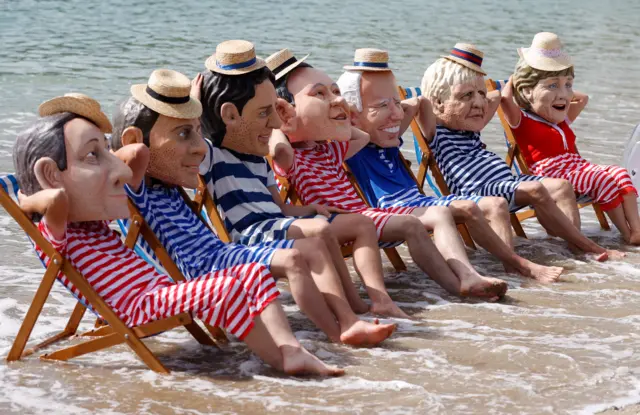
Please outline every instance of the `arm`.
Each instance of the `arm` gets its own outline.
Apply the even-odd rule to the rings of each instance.
[[[268,188],[273,198],[274,202],[278,205],[285,216],[307,216],[319,214],[329,217],[333,213],[349,213],[345,211],[337,208],[315,204],[300,206],[285,203],[281,199],[278,191],[277,186],[269,186]]]
[[[400,103],[404,112],[404,117],[401,123],[400,128],[400,135],[401,137],[410,125],[414,117],[418,116],[420,108],[420,101],[422,98],[421,96],[404,100]]]
[[[136,192],[138,191],[146,172],[149,161],[149,149],[143,144],[132,144],[121,147],[115,154],[117,157],[130,167],[133,173],[132,179],[128,185]]]
[[[369,134],[355,127],[351,127],[351,138],[349,142],[349,146],[345,155],[345,160],[350,158],[357,153],[369,143],[370,139]]]
[[[575,120],[586,106],[588,102],[589,98],[586,94],[576,91],[574,91],[574,96],[570,104],[567,116],[571,123]]]
[[[418,99],[418,109],[417,113],[416,120],[421,131],[428,143],[431,142],[435,134],[437,124],[435,115],[431,103],[425,96],[421,96],[416,99]]]
[[[269,151],[275,163],[281,168],[286,171],[290,170],[293,164],[294,158],[294,152],[292,147],[284,133],[281,130],[275,129],[272,132],[269,142]]]
[[[43,216],[46,223],[54,238],[59,240],[64,238],[66,227],[69,207],[68,198],[64,189],[45,189],[28,196],[19,193],[19,204],[21,209],[28,214],[37,213]]]
[[[501,98],[498,102],[502,107],[505,117],[508,123],[512,128],[516,128],[519,126],[521,118],[521,111],[519,107],[515,102],[513,96],[513,88],[512,77],[510,77],[507,83],[503,88]],[[497,108],[497,104],[496,106],[494,113]],[[493,116],[493,113],[490,114]]]

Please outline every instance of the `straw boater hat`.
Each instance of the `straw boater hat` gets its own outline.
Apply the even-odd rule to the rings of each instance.
[[[164,69],[160,69],[152,72],[147,84],[136,84],[131,87],[131,93],[133,97],[149,108],[160,114],[170,117],[184,119],[191,119],[200,117],[202,110],[201,103],[196,99],[190,96],[191,84],[189,79],[183,74],[172,70]]]
[[[529,48],[518,48],[518,53],[525,61],[532,68],[545,71],[558,71],[566,69],[574,65],[569,55],[562,50],[562,45],[557,35],[549,32],[542,32],[535,35]]]
[[[481,74],[486,76],[486,72],[481,67],[484,53],[477,49],[475,45],[464,43],[456,43],[448,56],[441,55],[441,57],[460,64]]]
[[[216,52],[207,59],[205,63],[206,68],[211,71],[227,75],[239,75],[251,72],[266,66],[264,60],[256,56],[254,45],[250,42],[243,40],[229,40],[218,44],[216,48]]]
[[[265,60],[268,67],[274,74],[277,80],[281,78],[297,67],[309,57],[309,54],[298,60],[289,49],[285,48],[271,55]]]
[[[100,104],[95,100],[86,95],[78,93],[68,93],[63,96],[54,98],[43,103],[38,108],[39,115],[43,117],[65,112],[73,113],[81,116],[95,123],[103,133],[112,133],[112,126],[108,118],[101,110]]]
[[[353,64],[342,67],[347,70],[368,71],[391,71],[388,65],[389,57],[387,51],[378,49],[362,48],[355,51]]]

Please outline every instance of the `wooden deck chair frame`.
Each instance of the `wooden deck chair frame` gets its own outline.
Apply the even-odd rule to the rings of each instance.
[[[497,110],[498,116],[506,138],[508,146],[508,150],[505,161],[510,168],[513,168],[515,162],[522,174],[531,174],[528,166],[516,141],[512,130],[505,117],[502,105],[500,105]],[[513,214],[511,222],[514,229],[519,236],[527,237],[520,223],[522,221],[536,216],[535,210],[530,208]],[[607,230],[611,230],[608,222],[601,208],[598,204],[591,201],[581,202],[579,200],[578,207],[580,209],[592,205],[597,218],[602,229]],[[498,90],[498,84],[492,79],[486,79],[485,84],[488,91]],[[514,221],[514,215],[517,222],[517,227]]]
[[[214,201],[207,188],[204,178],[200,175],[199,180],[199,185],[194,200],[196,203],[196,207],[204,208],[213,226],[221,239],[227,243],[231,240],[230,236],[220,216]],[[302,203],[295,190],[289,183],[287,179],[276,175],[276,177],[280,185],[279,193],[281,198],[285,203],[288,201],[295,205],[301,205]],[[383,248],[384,252],[396,271],[400,272],[408,270],[400,255],[395,248]],[[341,246],[341,251],[344,258],[347,258],[353,255],[353,245]],[[267,157],[269,164],[272,165],[271,157]]]
[[[410,127],[418,144],[422,154],[421,158],[419,161],[418,172],[416,176],[411,167],[411,162],[405,158],[400,151],[400,157],[406,169],[416,183],[419,191],[424,195],[424,186],[427,176],[430,171],[442,195],[446,196],[451,194],[449,189],[427,141],[418,125],[416,118],[411,121]],[[458,223],[457,228],[466,245],[473,250],[477,248],[466,225]],[[407,98],[406,90],[401,86],[397,86],[402,101]]]
[[[182,326],[184,326],[198,342],[204,345],[215,346],[215,343],[193,319],[189,313],[183,313],[175,316],[134,327],[128,327],[113,310],[97,293],[84,277],[47,241],[29,217],[25,214],[2,186],[0,186],[0,203],[7,212],[19,225],[31,240],[42,249],[51,260],[47,268],[7,357],[6,361],[15,361],[32,354],[39,350],[74,336],[87,308],[84,304],[78,301],[63,331],[26,350],[25,349],[34,327],[52,288],[58,274],[61,270],[69,280],[92,307],[109,325],[96,330],[92,339],[41,356],[41,359],[63,361],[124,343],[151,369],[157,372],[166,374],[170,372],[140,339]]]

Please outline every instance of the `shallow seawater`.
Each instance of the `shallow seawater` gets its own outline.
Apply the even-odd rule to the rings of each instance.
[[[123,345],[64,363],[47,363],[34,356],[13,364],[0,363],[0,413],[122,413],[195,414],[218,413],[399,413],[533,414],[588,413],[640,402],[640,250],[629,247],[626,260],[599,264],[575,258],[561,241],[547,237],[533,219],[524,226],[531,240],[517,239],[517,251],[526,258],[567,268],[560,283],[544,286],[505,274],[500,264],[484,251],[469,252],[472,262],[485,274],[507,279],[510,287],[506,300],[496,304],[453,298],[419,272],[402,249],[409,271],[397,274],[385,261],[386,282],[393,297],[417,320],[397,320],[399,331],[380,347],[359,349],[332,344],[300,313],[283,285],[283,301],[298,339],[311,351],[329,363],[347,368],[347,376],[336,379],[289,378],[273,372],[236,341],[224,351],[200,347],[184,330],[176,330],[148,339],[149,346],[173,372],[167,376],[150,371]],[[517,47],[528,46],[534,33],[547,29],[560,34],[577,64],[575,88],[590,94],[590,104],[575,124],[581,154],[598,163],[619,163],[629,133],[640,119],[638,58],[640,2],[616,0],[604,6],[597,0],[577,2],[541,0],[533,8],[529,2],[456,1],[427,4],[414,0],[397,3],[307,1],[288,4],[254,1],[224,2],[158,1],[152,3],[31,1],[0,2],[0,173],[13,171],[11,152],[16,133],[35,116],[38,103],[69,91],[85,92],[99,99],[108,112],[133,83],[143,83],[154,68],[169,67],[193,76],[220,40],[242,37],[254,41],[262,57],[288,46],[298,55],[312,54],[308,61],[337,77],[343,64],[348,64],[356,47],[388,48],[400,84],[417,86],[427,65],[459,41],[474,41],[485,53],[485,68],[493,78],[506,78],[515,64]],[[6,356],[41,278],[42,269],[17,225],[0,209],[0,355]],[[62,329],[75,303],[57,283],[31,337],[38,341]],[[584,232],[605,246],[616,247],[621,242],[617,231],[601,231],[591,209],[582,210]],[[503,155],[505,151],[499,125],[494,119],[482,135],[491,149]],[[404,149],[409,158],[415,159],[409,135]],[[94,323],[87,315],[80,329],[90,329]]]

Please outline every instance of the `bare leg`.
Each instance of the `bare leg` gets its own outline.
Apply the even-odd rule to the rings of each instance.
[[[624,256],[622,252],[611,250],[607,250],[589,239],[582,234],[560,210],[546,189],[540,182],[534,181],[530,182],[522,182],[515,191],[515,200],[518,205],[526,205],[530,204],[534,205],[538,219],[542,225],[547,229],[553,229],[555,234],[568,242],[573,244],[585,252],[595,254],[595,259],[599,261],[605,261],[608,257],[619,258]]]
[[[385,287],[384,278],[377,235],[374,223],[370,218],[359,214],[338,215],[329,226],[331,230],[341,244],[353,240],[353,250],[354,264],[363,281],[372,303],[371,309],[373,313],[385,316],[405,318],[409,317],[393,302]]]
[[[317,237],[323,240],[342,282],[343,288],[350,305],[356,313],[366,313],[369,309],[368,305],[361,299],[354,284],[341,252],[340,245],[354,239],[340,240],[334,232],[341,226],[349,226],[350,222],[343,219],[345,217],[361,217],[372,222],[371,220],[361,215],[354,214],[352,215],[339,215],[334,219],[333,223],[338,223],[338,226],[331,226],[325,219],[300,219],[293,222],[290,227],[287,234],[290,239],[301,239],[311,237]]]
[[[345,296],[339,277],[332,265],[330,257],[322,240],[315,237],[295,240],[294,249],[300,251],[303,257],[309,265],[310,272],[315,284],[324,297],[325,308],[327,304],[333,315],[328,317],[333,324],[327,330],[332,330],[331,334],[327,333],[332,340],[352,345],[374,345],[380,343],[392,334],[396,327],[393,323],[384,325],[368,323],[359,319],[352,310]],[[337,318],[337,327],[334,325]],[[317,314],[316,318],[321,317]]]
[[[549,178],[545,178],[541,183],[547,190],[558,207],[570,220],[573,225],[580,231],[581,226],[581,222],[575,194],[573,187],[569,181],[563,179]]]
[[[636,245],[640,245],[640,218],[638,210],[637,199],[635,193],[628,193],[623,196],[623,207],[624,211],[631,233],[629,243]]]
[[[312,374],[328,376],[338,376],[344,374],[344,370],[331,366],[326,365],[302,347],[291,331],[285,315],[279,302],[275,300],[266,307],[258,317],[254,319],[254,327],[243,340],[253,352],[270,365],[278,370],[292,375],[303,374]]]
[[[556,281],[564,269],[560,267],[548,267],[536,264],[521,257],[516,254],[511,247],[507,246],[491,228],[485,219],[479,207],[473,201],[455,201],[450,204],[449,209],[457,223],[459,221],[466,223],[473,238],[480,245],[503,262],[505,268],[508,272],[513,270],[527,277],[535,279],[541,282],[552,282]],[[488,198],[492,199],[505,200],[501,198]]]
[[[452,251],[447,248],[443,254],[449,256],[447,261],[435,247],[429,235],[418,218],[411,215],[397,215],[390,218],[383,230],[381,240],[390,242],[400,240],[406,240],[411,256],[417,265],[435,281],[450,293],[457,295],[467,296],[471,295],[496,300],[506,292],[507,287],[505,282],[495,279],[482,277],[474,271],[469,271],[468,258],[466,262],[455,258],[456,247]],[[448,241],[461,246],[462,242],[458,239],[456,227],[451,216],[449,222],[456,234],[454,238],[446,235],[446,230],[444,237],[439,239],[444,243]],[[453,266],[463,274],[458,276],[454,271]],[[464,254],[463,246],[460,248]]]
[[[514,245],[513,240],[513,234],[510,223],[508,203],[503,197],[483,197],[477,204],[489,225],[502,241],[509,247],[513,249]],[[459,222],[455,212],[452,212],[457,223]]]
[[[616,207],[605,212],[609,217],[621,234],[624,240],[629,244],[631,236],[631,231],[629,225],[625,216],[625,212],[622,204]]]

